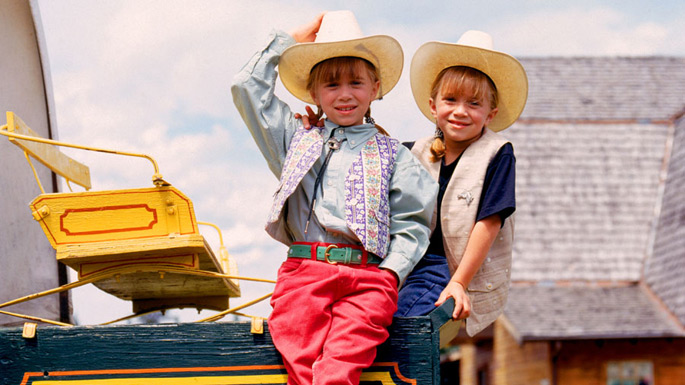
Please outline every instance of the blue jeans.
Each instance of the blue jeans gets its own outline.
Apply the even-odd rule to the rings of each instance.
[[[440,294],[450,279],[450,273],[445,256],[430,254],[425,254],[409,275],[399,292],[398,299],[398,309],[394,316],[399,317],[405,317],[426,315],[435,308],[435,304]]]

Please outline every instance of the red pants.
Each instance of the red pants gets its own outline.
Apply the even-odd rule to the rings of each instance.
[[[290,258],[283,263],[279,270],[277,283],[271,301],[273,310],[269,318],[269,329],[276,347],[282,355],[289,376],[288,385],[331,384],[358,384],[362,370],[372,364],[376,354],[376,347],[388,338],[387,327],[391,324],[397,301],[397,280],[392,272],[380,269],[374,265],[363,267],[356,265],[332,265],[325,262],[302,259]]]

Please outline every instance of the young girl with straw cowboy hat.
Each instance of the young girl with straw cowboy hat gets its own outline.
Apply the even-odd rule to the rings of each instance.
[[[363,368],[370,366],[375,358],[376,347],[386,339],[396,306],[398,288],[427,248],[431,218],[437,195],[437,184],[407,148],[388,136],[370,119],[369,103],[390,91],[399,79],[403,62],[403,53],[397,41],[387,35],[363,36],[351,11],[328,12],[288,34],[279,31],[273,33],[267,46],[253,57],[235,78],[232,90],[235,104],[272,171],[280,180],[266,228],[271,237],[289,246],[288,257],[281,266],[271,302],[273,310],[269,318],[269,330],[289,374],[288,384],[357,384]],[[325,125],[307,131],[285,103],[273,96],[278,67],[283,85],[298,99],[317,105],[326,115]]]
[[[526,73],[523,67],[514,57],[494,50],[491,36],[481,31],[467,31],[456,44],[429,41],[419,48],[412,59],[410,78],[413,95],[420,110],[436,126],[435,135],[417,140],[411,150],[441,185],[429,248],[399,293],[398,315],[423,315],[452,296],[455,300],[454,319],[466,319],[466,332],[472,336],[493,322],[502,312],[507,299],[510,275],[513,233],[513,213],[515,209],[515,159],[512,144],[495,132],[506,129],[519,117],[526,103],[528,86]]]

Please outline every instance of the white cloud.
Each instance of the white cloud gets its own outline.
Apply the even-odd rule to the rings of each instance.
[[[554,10],[545,10],[529,14],[515,20],[507,22],[495,27],[492,34],[497,37],[496,48],[515,55],[536,56],[604,56],[627,55],[650,55],[660,52],[663,47],[669,32],[666,26],[651,22],[632,22],[628,14],[616,9],[602,7],[589,9],[573,8]]]

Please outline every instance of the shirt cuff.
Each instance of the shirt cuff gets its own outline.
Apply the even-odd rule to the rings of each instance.
[[[274,49],[281,54],[284,50],[293,45],[297,43],[292,36],[286,32],[281,30],[273,30],[269,36],[269,41],[272,42]]]
[[[396,274],[399,280],[399,286],[397,287],[402,287],[406,279],[413,268],[414,264],[410,258],[404,255],[399,253],[395,253],[391,252],[385,257],[383,261],[379,266],[379,268],[383,268],[391,270]]]

